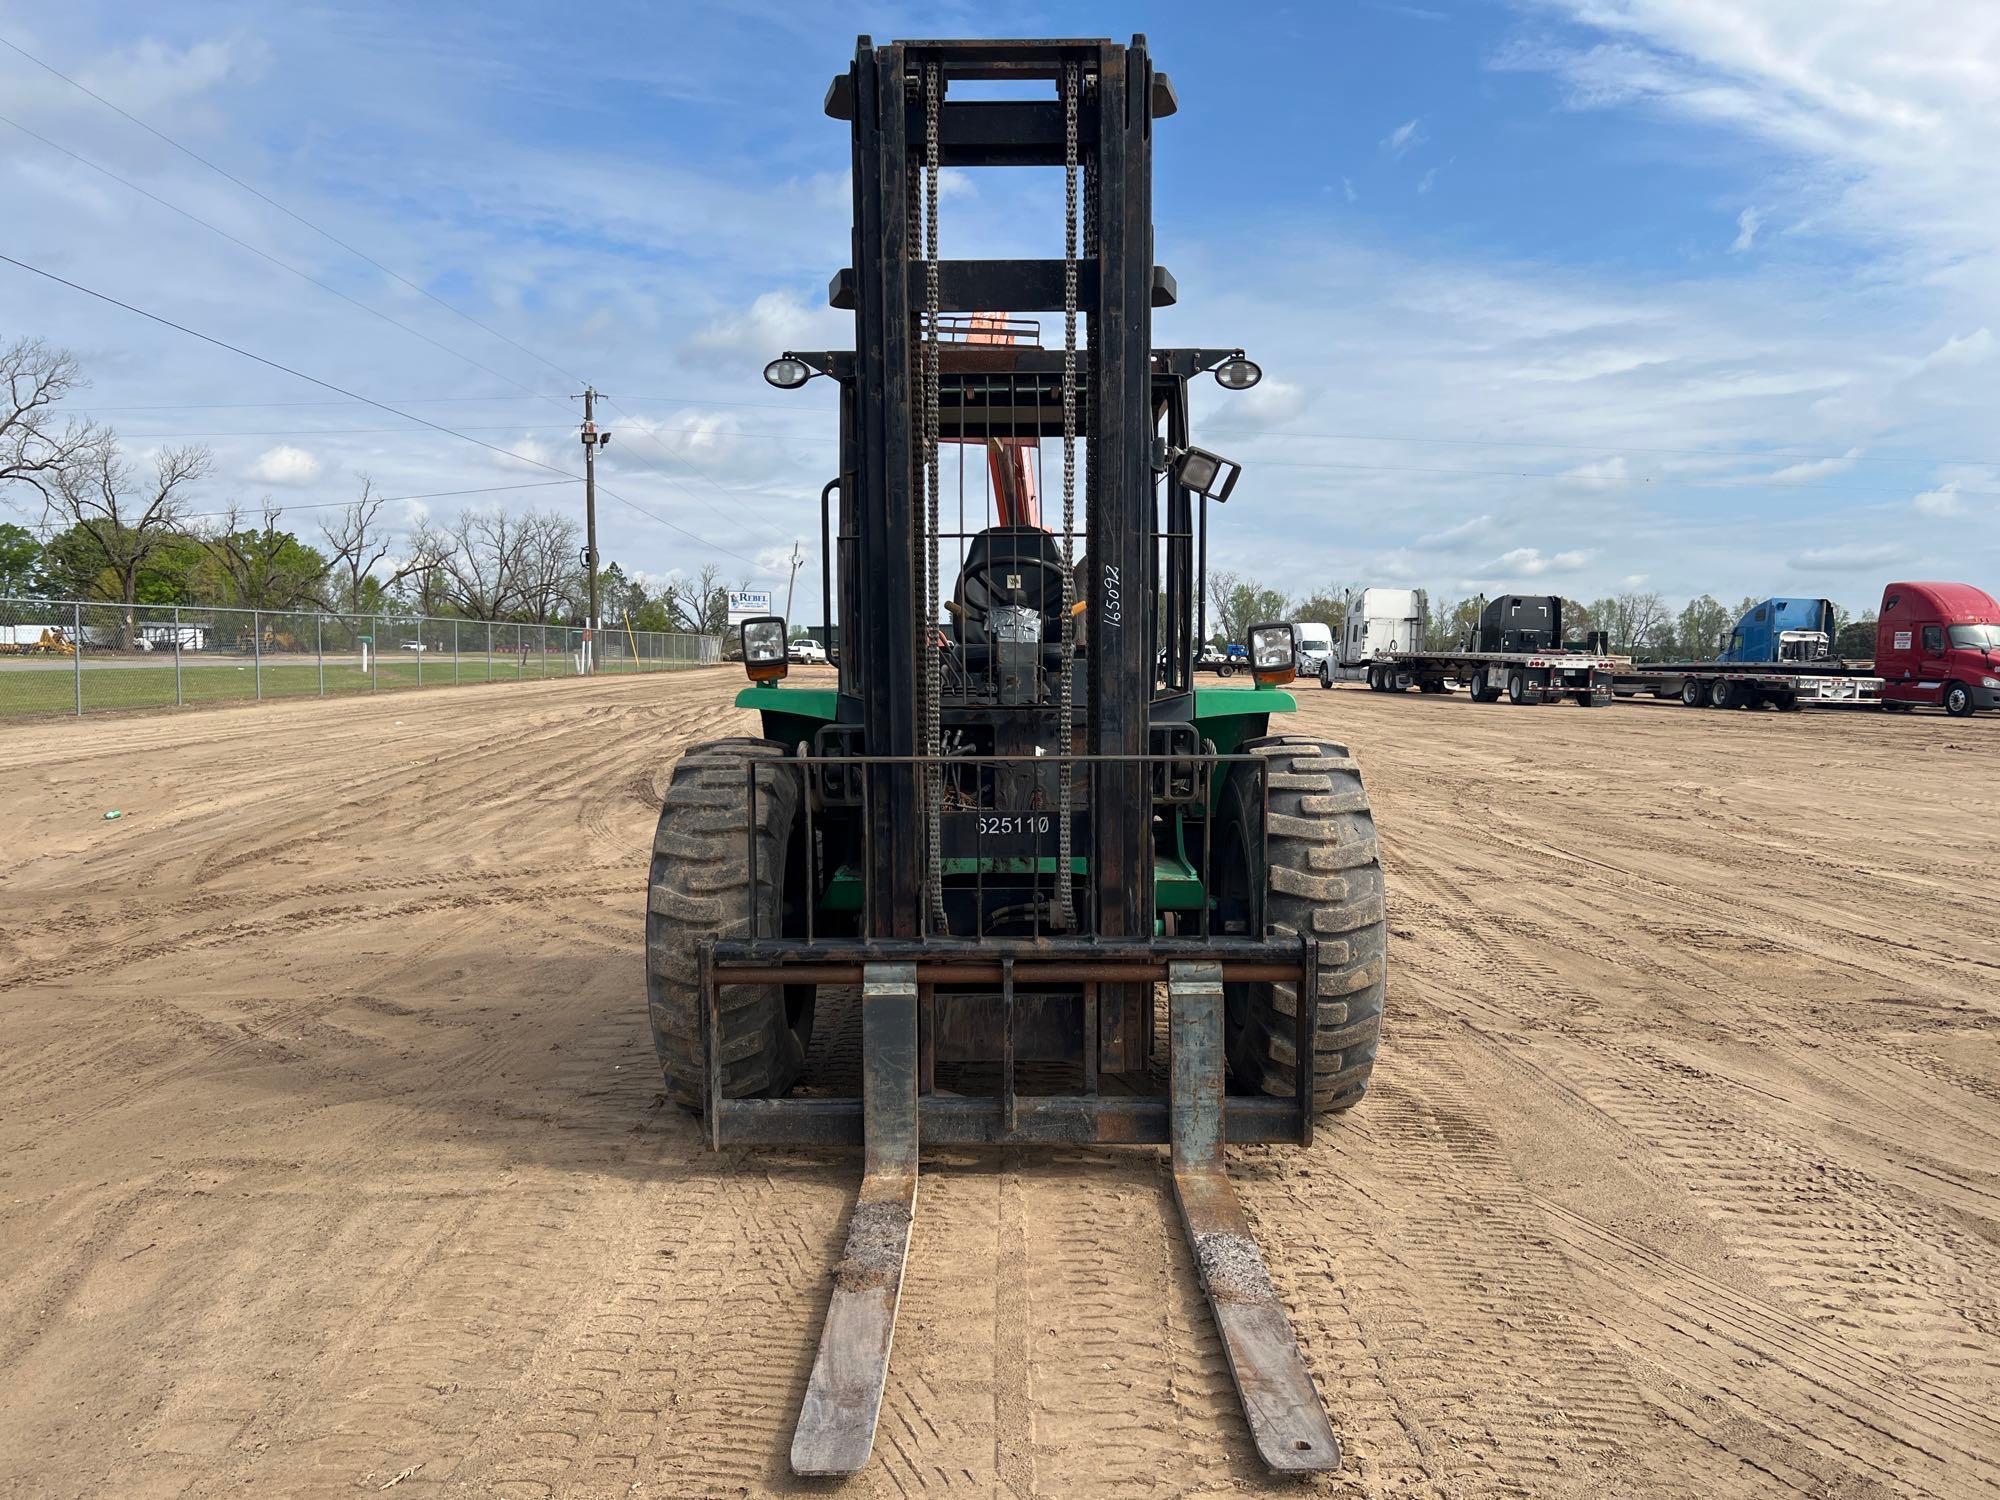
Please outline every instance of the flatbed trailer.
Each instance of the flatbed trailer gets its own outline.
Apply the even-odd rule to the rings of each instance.
[[[1689,707],[1726,708],[1774,707],[1782,711],[1796,711],[1812,705],[1880,705],[1883,695],[1883,678],[1873,672],[1873,663],[1823,659],[1768,663],[1712,661],[1634,664],[1619,670],[1614,689],[1621,697],[1648,694],[1660,699],[1678,699]]]
[[[1364,676],[1371,690],[1401,692],[1414,686],[1424,693],[1443,693],[1463,684],[1476,702],[1494,702],[1504,697],[1518,704],[1572,701],[1584,707],[1611,703],[1617,675],[1631,665],[1624,659],[1584,652],[1558,651],[1493,652],[1465,650],[1421,651],[1380,651],[1366,662]],[[1321,687],[1330,688],[1339,677],[1329,658],[1320,668]]]

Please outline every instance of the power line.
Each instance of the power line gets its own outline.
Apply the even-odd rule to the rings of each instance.
[[[493,328],[359,250],[242,179],[238,177],[39,58],[2,35],[0,44],[91,98],[222,177],[410,289],[558,373],[571,383],[580,383],[581,378],[563,369],[541,354]]]
[[[283,373],[445,435],[454,437],[496,454],[580,482],[582,477],[538,459],[531,458],[360,394],[176,322],[0,252],[0,261]],[[751,558],[719,545],[607,489],[605,493],[635,511],[713,550],[757,567],[761,565]]]
[[[539,399],[543,394],[482,362],[414,328],[294,266],[104,166],[1,114],[0,121],[75,161],[94,170],[273,265],[397,329]]]
[[[389,503],[564,486],[568,484],[568,480],[550,480],[517,485],[491,486],[401,495],[371,495],[367,497],[370,503]],[[352,500],[271,506],[272,514],[279,515],[300,511],[314,511],[347,507],[359,502]],[[229,511],[187,513],[186,519],[208,519],[230,515]]]
[[[1628,444],[1611,445],[1488,439],[1350,434],[1252,428],[1203,427],[1204,432],[1217,435],[1471,447],[1501,447],[1619,454],[1626,453],[1706,457],[1754,461],[1783,458],[1822,462],[1996,466],[1997,460],[1952,458],[1925,454],[1869,455],[1847,452],[1836,454],[1784,448],[1746,449],[1685,448]]]

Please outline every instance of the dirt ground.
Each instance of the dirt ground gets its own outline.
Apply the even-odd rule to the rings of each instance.
[[[842,1495],[2000,1496],[2000,720],[1692,712],[1673,705],[1531,708],[1305,688],[1296,725],[1354,745],[1374,790],[1392,897],[1391,1011],[1376,1090],[1309,1150],[1238,1149],[1231,1165],[1350,1456],[1343,1476],[1301,1490],[1260,1473],[1153,1150],[929,1155],[876,1458]],[[690,1122],[662,1104],[642,1014],[643,858],[669,765],[686,739],[741,731],[720,673],[29,725],[0,732],[0,1492],[12,1495],[756,1495],[795,1492],[785,1461],[857,1167],[807,1153],[705,1153]]]

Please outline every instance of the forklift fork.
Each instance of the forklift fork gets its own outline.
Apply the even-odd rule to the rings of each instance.
[[[1260,1457],[1274,1473],[1338,1470],[1342,1452],[1263,1258],[1227,1175],[1224,1147],[1224,997],[1221,965],[1213,962],[1177,962],[1169,967],[1172,1114],[1171,1148],[1174,1188],[1188,1239]]]
[[[798,1476],[851,1476],[868,1461],[880,1412],[917,1193],[918,1000],[915,964],[879,963],[864,966],[862,992],[864,1170],[821,1339],[794,1436],[790,1464]]]
[[[1338,1470],[1342,1453],[1267,1268],[1225,1171],[1222,967],[1214,962],[1174,962],[1169,969],[1172,1167],[1175,1197],[1261,1460],[1275,1473]],[[916,1198],[918,1167],[918,985],[914,963],[866,964],[862,984],[864,1172],[792,1448],[791,1467],[800,1476],[833,1477],[859,1472],[869,1457],[881,1407]]]

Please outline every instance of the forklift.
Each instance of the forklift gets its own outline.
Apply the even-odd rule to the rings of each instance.
[[[692,745],[674,768],[657,831],[648,892],[648,1013],[670,1098],[701,1115],[711,1147],[858,1145],[864,1168],[790,1457],[800,1476],[848,1476],[866,1464],[877,1427],[924,1146],[1166,1145],[1181,1216],[1259,1454],[1274,1472],[1338,1469],[1341,1448],[1224,1167],[1227,1143],[1309,1143],[1317,1117],[1350,1109],[1365,1093],[1380,1034],[1386,938],[1377,838],[1361,776],[1344,746],[1269,731],[1270,715],[1292,712],[1293,631],[1280,620],[1249,631],[1250,686],[1197,687],[1209,515],[1236,486],[1238,466],[1190,440],[1190,382],[1247,390],[1262,374],[1241,348],[1154,348],[1151,310],[1176,302],[1175,279],[1152,259],[1153,125],[1178,109],[1173,83],[1152,66],[1145,41],[909,41],[876,46],[865,36],[824,103],[852,131],[853,261],[831,279],[830,303],[855,315],[852,350],[785,351],[764,373],[781,390],[830,379],[839,396],[840,470],[821,492],[823,596],[842,648],[831,685],[788,685],[787,620],[761,616],[739,626],[747,685],[735,701],[760,715],[762,734]],[[941,260],[937,246],[941,170],[1060,168],[1064,255],[1042,260]],[[804,1069],[820,998],[858,992],[862,1079],[858,1097],[786,1097]]]

